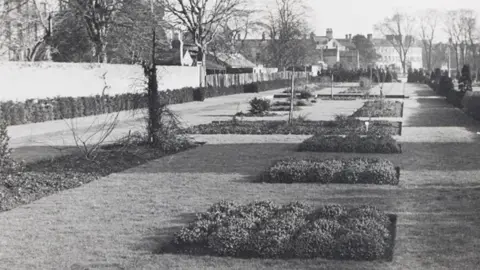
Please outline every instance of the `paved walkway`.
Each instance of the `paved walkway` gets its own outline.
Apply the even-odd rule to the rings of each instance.
[[[388,157],[403,168],[400,187],[384,187],[333,185],[254,185],[245,182],[244,178],[258,173],[272,161],[283,156],[304,155],[295,152],[292,144],[267,144],[274,141],[278,143],[279,137],[264,138],[261,144],[244,144],[233,136],[223,136],[223,141],[154,161],[140,167],[107,177],[76,189],[65,191],[4,213],[0,213],[0,269],[252,269],[260,264],[266,269],[294,269],[296,265],[290,261],[270,261],[226,259],[151,254],[154,248],[188,219],[190,213],[203,210],[209,205],[223,198],[245,201],[257,199],[270,199],[283,203],[294,198],[318,205],[323,203],[374,204],[387,211],[398,214],[397,239],[394,260],[390,263],[362,263],[311,261],[310,268],[323,267],[329,269],[476,269],[480,261],[477,253],[480,239],[478,208],[480,204],[479,176],[480,148],[476,132],[479,125],[440,99],[416,99],[406,100],[403,154]],[[428,89],[421,85],[406,85],[406,91],[417,96],[427,96]]]

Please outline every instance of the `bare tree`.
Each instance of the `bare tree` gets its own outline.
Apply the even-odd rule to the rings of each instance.
[[[269,12],[268,21],[265,25],[269,32],[270,38],[268,47],[269,59],[270,65],[281,69],[294,66],[303,66],[313,48],[308,45],[313,45],[311,40],[307,38],[309,31],[306,20],[307,12],[306,6],[303,0],[276,0],[276,7]]]
[[[222,25],[226,25],[228,21],[237,16],[243,16],[246,10],[245,6],[246,0],[164,0],[166,10],[167,14],[172,21],[174,25],[180,28],[184,28],[192,35],[193,41],[199,50],[199,59],[203,64],[203,73],[201,77],[201,86],[205,86],[204,77],[206,73],[206,62],[207,46],[216,39],[215,38],[221,29]]]
[[[98,62],[103,63],[107,63],[108,61],[107,53],[108,39],[107,38],[110,32],[111,28],[114,24],[119,12],[123,5],[130,1],[135,1],[133,0],[59,0],[68,6],[73,11],[82,18],[88,33],[90,40],[94,45],[94,51],[93,53]]]
[[[407,56],[410,49],[415,41],[413,36],[415,28],[415,19],[408,14],[397,11],[393,16],[385,18],[383,22],[378,23],[374,28],[383,35],[387,37],[387,39],[394,48],[398,52],[404,74],[406,73],[407,63]]]
[[[462,10],[461,14],[461,18],[462,28],[464,29],[463,34],[464,35],[462,44],[463,44],[462,50],[464,63],[470,63],[475,71],[477,68],[476,64],[477,54],[476,52],[477,48],[476,44],[478,39],[477,32],[477,15],[475,11],[471,10]],[[467,53],[471,54],[468,60]]]
[[[51,46],[50,41],[52,34],[52,18],[51,7],[45,2],[37,0],[24,0],[16,2],[6,2],[0,12],[0,29],[4,38],[2,46],[8,51],[17,52],[19,60],[34,61],[40,59],[39,53],[44,52],[44,58],[51,61]]]
[[[447,35],[448,33],[450,46],[454,49],[457,71],[458,75],[460,64],[459,54],[463,54],[461,50],[461,45],[464,41],[465,35],[465,28],[463,23],[462,14],[461,10],[452,10],[447,12],[447,15],[445,21],[445,27]]]
[[[436,36],[440,18],[440,12],[434,9],[429,9],[422,11],[419,15],[420,20],[419,21],[420,36],[425,52],[426,59],[427,63],[427,68],[430,72],[432,69],[432,55],[434,44],[434,40]]]

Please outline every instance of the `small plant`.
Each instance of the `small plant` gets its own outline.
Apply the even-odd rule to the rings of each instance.
[[[364,90],[368,90],[372,88],[372,82],[369,78],[365,77],[361,77],[359,83],[359,85],[360,89]]]
[[[253,99],[249,102],[250,106],[250,113],[254,114],[255,115],[260,115],[265,113],[269,111],[271,106],[270,100],[266,99],[263,99],[255,97],[254,99]]]
[[[15,161],[11,155],[13,150],[9,146],[9,140],[10,138],[7,133],[7,125],[4,121],[0,121],[0,176],[9,174],[14,173],[18,171],[22,168],[22,164]]]

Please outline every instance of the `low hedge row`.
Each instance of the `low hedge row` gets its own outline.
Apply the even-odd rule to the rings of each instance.
[[[480,92],[467,92],[463,98],[462,101],[462,107],[464,112],[469,115],[473,118],[479,120],[480,120]]]
[[[376,158],[363,158],[343,159],[339,160],[335,159],[320,160],[314,159],[301,159],[289,158],[289,159],[278,161],[261,174],[258,180],[261,182],[274,183],[316,183],[327,184],[331,183],[346,184],[367,184],[390,185],[397,185],[399,182],[399,168],[396,168],[390,161]]]
[[[401,147],[392,137],[387,135],[383,136],[372,135],[362,136],[355,134],[350,134],[344,137],[340,136],[330,136],[316,135],[302,142],[298,147],[298,151],[305,152],[343,152],[366,153],[401,153]]]
[[[100,95],[84,97],[59,97],[40,99],[31,99],[24,102],[16,102],[12,101],[0,102],[0,121],[4,121],[9,125],[13,125],[42,122],[53,120],[65,119],[88,116],[121,111],[146,108],[147,104],[147,97],[145,92],[139,93],[129,93],[111,96],[107,95],[101,96]],[[202,101],[206,98],[219,96],[271,90],[290,86],[290,80],[277,80],[254,83],[246,85],[218,88],[185,88],[174,90],[159,91],[159,96],[163,103],[176,104],[197,101]]]
[[[279,134],[312,135],[316,134],[331,135],[338,135],[354,133],[361,134],[366,134],[364,122],[356,119],[350,119],[347,121],[303,121],[290,124],[286,121],[214,121],[211,123],[198,125],[187,129],[187,133],[192,134],[241,134],[258,135]],[[383,121],[375,121],[370,124],[369,132],[396,135],[400,135],[400,123],[396,123]]]
[[[248,204],[242,205],[227,201],[222,201],[211,206],[206,212],[198,214],[196,219],[176,233],[173,240],[168,245],[163,247],[162,252],[183,253],[194,255],[203,255],[226,256],[245,258],[281,258],[285,259],[300,258],[321,258],[345,260],[374,260],[385,259],[393,246],[393,230],[394,224],[390,216],[372,206],[362,206],[354,208],[348,208],[338,205],[327,205],[314,210],[307,205],[297,202],[284,205],[277,205],[269,201],[258,201]]]
[[[363,104],[365,105],[353,113],[352,117],[402,117],[403,103],[399,101],[390,101],[382,99],[377,100],[368,101]]]

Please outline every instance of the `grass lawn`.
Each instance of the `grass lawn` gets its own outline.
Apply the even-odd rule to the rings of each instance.
[[[478,210],[480,206],[480,185],[478,180],[480,156],[480,138],[454,142],[436,141],[435,131],[448,138],[450,127],[463,125],[453,117],[453,110],[439,118],[438,113],[424,114],[429,109],[427,104],[413,108],[419,101],[409,99],[405,133],[420,136],[417,142],[408,140],[408,136],[402,140],[402,154],[314,153],[297,152],[298,143],[305,139],[294,138],[290,135],[257,135],[248,143],[240,143],[253,135],[210,135],[209,144],[170,156],[166,156],[134,168],[119,172],[77,188],[64,191],[1,214],[0,222],[2,250],[0,254],[1,267],[8,269],[367,269],[477,269],[480,262],[478,251],[480,236]],[[171,240],[174,233],[194,219],[194,213],[203,212],[213,204],[224,199],[233,200],[239,203],[248,203],[254,200],[269,200],[281,204],[298,201],[317,207],[327,204],[337,203],[347,206],[373,205],[386,212],[397,215],[395,246],[392,261],[361,262],[353,261],[332,261],[321,259],[297,259],[289,260],[220,258],[211,256],[199,256],[159,254],[159,249]],[[311,157],[330,158],[375,157],[387,158],[401,168],[401,180],[398,186],[322,184],[256,184],[251,180],[276,160],[289,157]],[[444,110],[449,108],[443,99],[432,105]],[[420,126],[424,132],[414,134]]]

